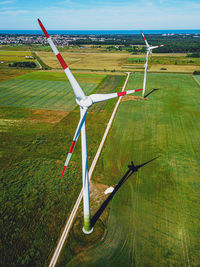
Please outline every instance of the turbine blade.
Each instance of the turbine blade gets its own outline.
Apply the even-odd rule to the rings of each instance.
[[[61,55],[55,45],[48,33],[39,19],[38,18],[38,22],[48,42],[57,58],[65,73],[69,80],[74,92],[75,96],[77,99],[81,99],[85,97],[85,95],[83,91],[75,78],[71,72],[69,68]]]
[[[77,141],[82,127],[84,122],[86,118],[87,113],[87,109],[85,109],[84,112],[83,116],[79,121],[74,137],[68,153],[64,166],[60,179],[62,179],[63,176],[67,166],[69,162],[75,147]]]
[[[166,44],[164,44],[162,45],[154,46],[150,47],[151,50],[157,48],[166,46]]]
[[[147,47],[149,47],[149,45],[144,35],[142,30],[141,29],[141,33],[143,37]]]
[[[136,89],[134,90],[122,91],[122,92],[107,94],[93,94],[89,96],[92,99],[93,103],[101,102],[106,100],[122,96],[129,94],[130,94],[134,93],[138,91],[142,91],[144,89]]]

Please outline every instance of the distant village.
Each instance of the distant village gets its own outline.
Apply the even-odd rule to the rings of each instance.
[[[134,54],[141,53],[145,53],[146,49],[144,43],[144,41],[140,34],[104,34],[100,35],[90,34],[52,34],[51,37],[55,44],[61,48],[66,49],[76,47],[83,50],[88,48],[87,45],[92,45],[101,47],[104,45],[107,47],[104,47],[105,51],[121,51],[125,50],[129,52]],[[148,34],[148,38],[153,46],[158,43],[163,43],[167,46],[159,48],[159,53],[193,53],[191,52],[200,53],[200,34],[183,34],[165,33],[163,34]],[[3,46],[10,46],[14,47],[21,46],[31,46],[39,48],[45,46],[50,47],[44,35],[36,34],[0,34],[0,48],[3,49]]]
[[[115,35],[82,35],[84,34],[76,35],[68,35],[64,34],[60,35],[56,34],[58,35],[51,35],[51,37],[56,44],[60,46],[67,46],[71,44],[75,44],[80,43],[84,44],[101,43],[105,43],[109,44],[125,42],[129,39],[135,39],[137,35],[130,35],[132,34],[126,35],[119,34]],[[42,35],[34,34],[36,35],[10,34],[0,34],[0,44],[17,44],[15,45],[24,44],[38,44],[43,45],[47,44],[46,38]],[[200,37],[200,35],[198,34],[177,34],[175,35],[183,38],[192,37],[196,38]],[[171,38],[175,37],[175,36],[174,32],[170,34],[165,34],[159,35],[160,37],[165,38]],[[139,38],[140,41],[143,42],[143,40]]]
[[[0,44],[41,44],[43,45],[47,43],[47,41],[45,37],[41,35],[18,35],[4,34],[0,34]],[[88,40],[92,42],[94,41],[103,42],[106,40],[111,40],[114,38],[103,38],[102,36],[90,35],[85,36],[81,35],[51,35],[51,37],[56,44],[60,46],[64,45],[62,46],[71,45],[69,44],[77,41],[78,40],[82,40],[84,43],[84,40]]]

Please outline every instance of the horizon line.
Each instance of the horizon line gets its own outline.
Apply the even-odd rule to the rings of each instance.
[[[47,29],[50,31],[140,31],[142,30],[140,29]],[[170,31],[177,30],[200,30],[200,28],[184,28],[168,29],[143,29],[145,28],[141,29],[144,31],[155,31],[164,30],[162,31],[166,30]],[[0,31],[14,30],[17,31],[15,30],[30,31],[38,31],[41,29],[0,29]]]

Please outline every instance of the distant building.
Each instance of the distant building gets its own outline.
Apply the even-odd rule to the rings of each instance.
[[[35,59],[35,57],[31,56],[25,56],[26,59]]]

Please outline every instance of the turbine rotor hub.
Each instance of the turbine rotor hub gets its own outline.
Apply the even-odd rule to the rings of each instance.
[[[77,104],[83,108],[88,108],[93,105],[93,103],[92,99],[88,96],[87,96],[83,99],[78,100],[80,99],[76,99]]]

